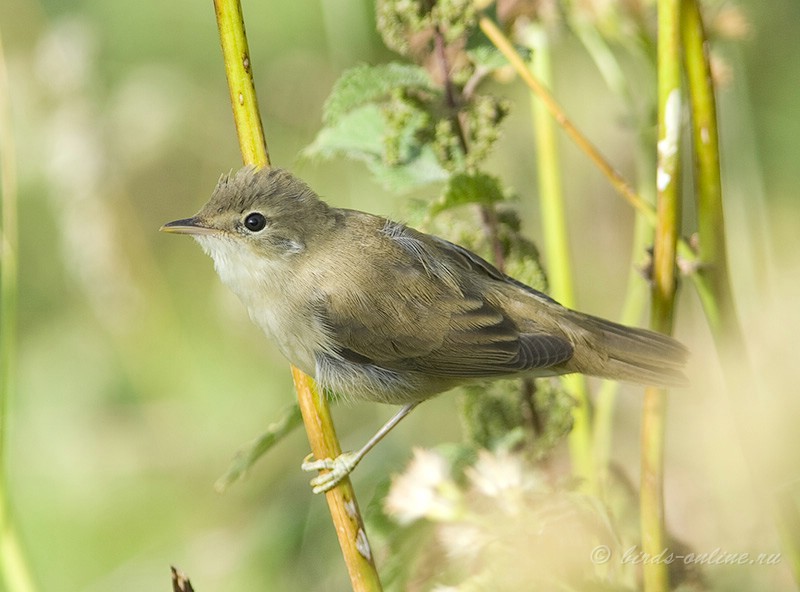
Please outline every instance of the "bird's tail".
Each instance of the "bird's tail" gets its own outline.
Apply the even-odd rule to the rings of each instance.
[[[591,335],[592,349],[603,354],[599,361],[595,356],[587,357],[578,371],[605,378],[627,381],[653,386],[675,387],[688,385],[688,380],[682,370],[686,363],[689,353],[688,349],[678,341],[666,335],[645,329],[629,327],[593,316],[571,311],[580,317],[575,323]]]

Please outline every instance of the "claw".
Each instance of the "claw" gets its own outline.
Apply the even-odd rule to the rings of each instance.
[[[311,484],[313,493],[317,494],[326,492],[334,487],[350,474],[358,463],[360,459],[356,453],[350,452],[345,452],[333,459],[328,458],[324,459],[314,460],[313,453],[306,456],[301,466],[302,471],[314,471],[325,470],[329,472],[319,475],[311,480]]]
[[[300,469],[306,472],[311,472],[323,470],[329,470],[333,469],[334,463],[334,459],[327,458],[319,460],[315,460],[313,453],[309,453],[303,460]]]
[[[315,459],[313,453],[306,456],[301,465],[302,471],[327,471],[311,480],[312,490],[315,494],[326,492],[334,487],[350,474],[359,462],[392,428],[415,408],[418,402],[405,404],[358,452],[349,452],[343,453],[333,459],[327,458],[319,460]]]

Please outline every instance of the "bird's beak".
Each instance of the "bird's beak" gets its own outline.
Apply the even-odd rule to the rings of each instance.
[[[217,230],[207,226],[201,220],[196,217],[177,220],[164,224],[159,230],[163,232],[182,234],[196,235],[215,234]]]

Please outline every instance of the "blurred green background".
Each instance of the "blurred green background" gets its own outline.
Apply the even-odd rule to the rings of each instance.
[[[312,496],[299,464],[309,447],[299,429],[256,466],[247,480],[220,496],[212,487],[236,451],[271,423],[294,398],[287,364],[250,322],[242,306],[217,280],[210,261],[192,241],[157,233],[161,223],[193,214],[207,198],[220,174],[240,165],[211,2],[4,0],[0,5],[0,26],[8,69],[20,188],[20,277],[18,379],[9,419],[9,466],[13,508],[42,591],[167,590],[170,563],[188,572],[198,590],[344,590],[348,585],[324,499]],[[749,29],[742,40],[718,48],[729,78],[720,95],[723,159],[733,273],[742,317],[774,427],[776,463],[797,468],[800,454],[795,426],[800,405],[796,338],[800,327],[800,203],[798,197],[800,137],[800,2],[740,2]],[[309,163],[296,156],[319,130],[321,107],[339,73],[350,66],[393,59],[375,32],[372,1],[298,0],[291,2],[243,2],[253,66],[273,164],[292,168],[330,202],[403,219],[404,197],[391,195],[371,181],[362,164],[346,162]],[[777,540],[748,480],[738,435],[702,314],[691,289],[683,289],[677,333],[692,349],[692,388],[671,395],[667,441],[667,521],[675,533],[699,551],[779,553]],[[628,265],[630,211],[583,156],[563,140],[565,177],[580,309],[613,318],[618,314]],[[555,49],[555,93],[573,119],[626,175],[633,177],[635,136],[620,100],[608,91],[579,43],[565,35]],[[364,508],[385,479],[405,466],[413,445],[427,446],[460,438],[454,397],[443,396],[414,413],[356,472],[354,482]],[[489,168],[517,190],[527,231],[535,238],[538,226],[527,92],[515,85],[497,88],[512,100],[513,112]],[[639,390],[625,389],[620,401],[614,454],[631,478],[638,479]],[[791,586],[785,564],[747,569],[709,566],[713,585],[725,590],[776,589]],[[388,407],[358,404],[334,409],[344,447],[358,446],[392,412]],[[785,486],[797,490],[798,471],[787,471]]]

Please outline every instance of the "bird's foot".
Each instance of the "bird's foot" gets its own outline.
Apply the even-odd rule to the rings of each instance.
[[[357,452],[345,452],[333,459],[329,458],[318,460],[314,459],[313,453],[306,456],[301,466],[302,471],[310,472],[324,470],[328,472],[319,475],[310,481],[313,493],[317,494],[327,492],[338,484],[351,473],[361,459]]]

